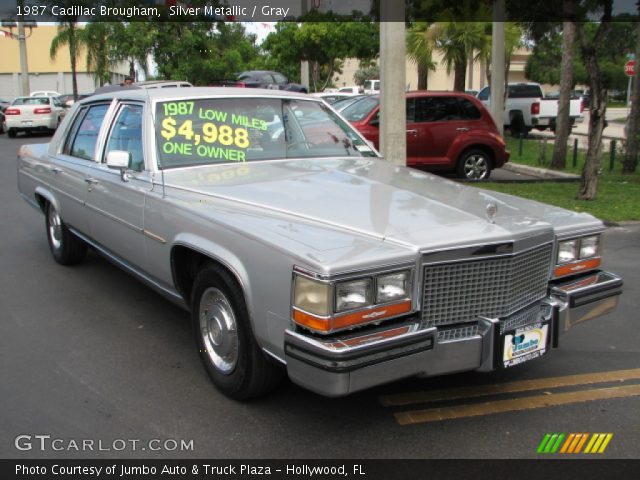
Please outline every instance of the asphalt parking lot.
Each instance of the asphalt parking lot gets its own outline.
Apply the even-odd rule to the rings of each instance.
[[[20,198],[16,186],[16,152],[21,143],[48,142],[49,136],[9,138],[0,134],[0,270],[0,458],[275,458],[540,458],[536,451],[548,432],[612,433],[605,451],[599,454],[576,454],[576,458],[640,458],[640,339],[637,313],[640,309],[640,225],[609,228],[605,237],[605,267],[625,278],[625,292],[615,314],[580,325],[561,338],[560,348],[539,360],[511,369],[486,374],[468,373],[432,379],[409,379],[339,399],[326,399],[288,383],[266,398],[244,403],[228,400],[214,389],[200,364],[193,341],[187,313],[168,302],[91,251],[84,264],[70,268],[59,267],[50,256],[45,238],[44,217]],[[70,443],[92,440],[94,448],[77,451],[69,447]],[[34,441],[36,435],[61,440],[54,449],[50,441]],[[159,451],[149,447],[152,439],[158,440]]]

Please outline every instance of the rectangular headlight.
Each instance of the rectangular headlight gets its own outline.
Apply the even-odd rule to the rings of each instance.
[[[399,299],[408,298],[410,294],[410,271],[402,271],[377,277],[376,282],[376,303],[380,304],[390,302]]]
[[[580,253],[579,258],[582,259],[598,256],[599,236],[593,236],[591,237],[585,237],[581,239],[580,244]]]
[[[330,313],[330,307],[331,303],[330,294],[331,289],[329,284],[320,282],[298,275],[295,277],[294,294],[294,306],[311,314],[322,316],[328,316]]]
[[[362,308],[371,305],[372,301],[372,282],[370,278],[367,278],[343,282],[335,284],[335,296],[336,312],[341,312],[353,309]]]
[[[578,248],[579,240],[570,240],[566,241],[559,242],[558,249],[557,263],[560,264],[574,261],[578,259]]]

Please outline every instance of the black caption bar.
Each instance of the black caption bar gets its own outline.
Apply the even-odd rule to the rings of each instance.
[[[287,480],[315,479],[328,480],[349,478],[363,480],[403,480],[467,478],[475,480],[488,480],[516,478],[520,480],[547,478],[578,478],[585,480],[608,478],[625,479],[637,478],[640,460],[569,460],[563,461],[541,460],[332,460],[204,460],[0,460],[0,476],[3,480],[16,479],[34,480],[39,479],[81,480],[98,479],[108,480],[123,479],[209,479],[213,478]]]

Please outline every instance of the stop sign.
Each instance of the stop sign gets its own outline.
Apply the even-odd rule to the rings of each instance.
[[[634,76],[635,72],[635,61],[628,61],[625,65],[624,70],[626,75],[632,77],[630,76]]]

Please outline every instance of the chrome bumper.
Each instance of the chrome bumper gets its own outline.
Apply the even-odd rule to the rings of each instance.
[[[551,347],[557,347],[559,335],[577,324],[613,311],[622,292],[622,280],[616,275],[605,272],[595,272],[565,281],[558,281],[551,284],[546,298],[504,319],[480,318],[474,320],[473,334],[462,338],[440,335],[437,327],[425,328],[418,314],[402,322],[361,333],[353,333],[327,339],[288,329],[285,335],[285,353],[288,374],[292,381],[306,388],[326,396],[341,396],[410,376],[432,376],[472,370],[490,371],[503,366],[501,357],[505,332],[531,324],[548,325],[547,344],[544,353]]]

